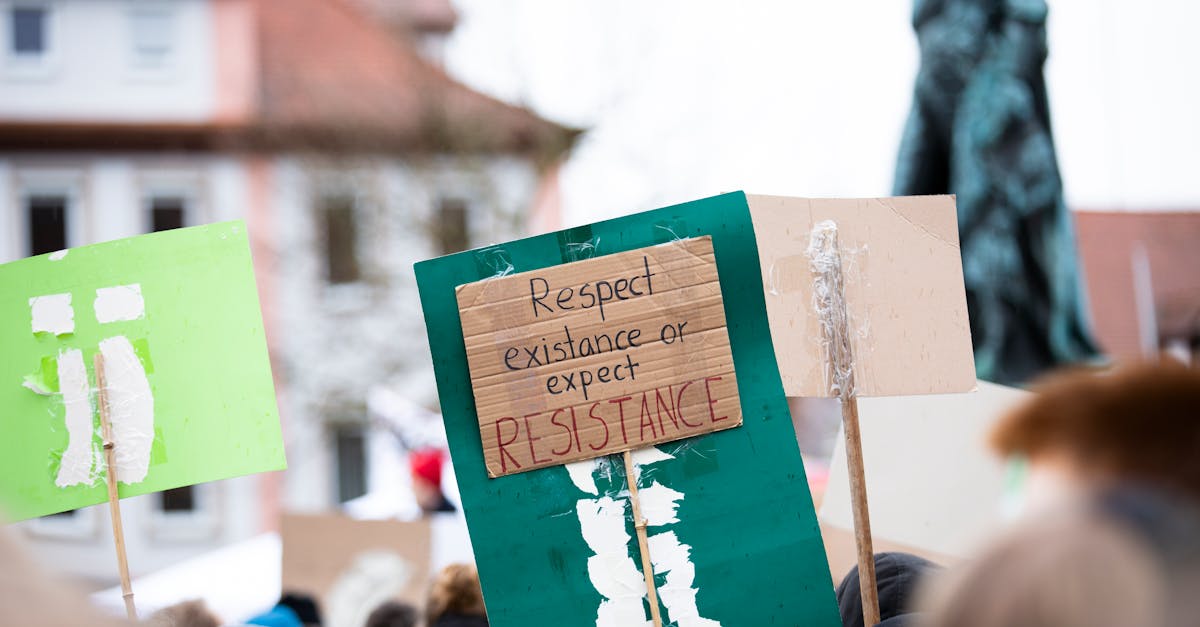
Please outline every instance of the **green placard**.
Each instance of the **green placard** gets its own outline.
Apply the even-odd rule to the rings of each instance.
[[[767,321],[757,249],[745,194],[737,192],[418,263],[416,270],[446,429],[490,619],[494,627],[538,625],[643,625],[649,621],[638,551],[620,456],[488,479],[454,287],[501,274],[531,270],[690,237],[712,235],[744,421],[743,427],[696,437],[634,453],[643,462],[638,489],[673,507],[650,512],[650,551],[665,623],[685,627],[787,625],[840,626],[829,569],[780,380]],[[626,542],[612,555],[612,529],[598,529],[605,516],[623,517]]]
[[[0,362],[0,516],[16,521],[107,501],[93,363],[97,351],[104,355],[118,460],[119,494],[125,497],[286,467],[271,373],[245,225],[236,221],[162,232],[33,257],[0,266],[0,340],[4,357]]]

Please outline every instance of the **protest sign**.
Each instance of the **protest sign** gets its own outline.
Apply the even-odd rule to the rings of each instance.
[[[491,624],[500,627],[545,623],[547,615],[560,624],[646,625],[653,612],[643,577],[651,570],[664,623],[692,626],[798,624],[831,627],[841,624],[772,346],[754,232],[745,194],[733,193],[421,262],[416,269],[444,421]],[[605,316],[634,316],[649,294],[633,295],[630,289],[648,292],[650,278],[631,284],[643,259],[641,276],[660,278],[651,254],[684,260],[681,252],[711,245],[736,394],[713,394],[721,413],[735,397],[743,425],[632,451],[633,484],[640,493],[644,528],[635,524],[629,479],[620,458],[612,455],[561,465],[568,432],[562,429],[550,445],[563,453],[557,463],[534,469],[490,467],[486,441],[496,439],[495,421],[532,404],[532,412],[556,409],[557,397],[546,389],[554,368],[524,368],[520,376],[508,374],[503,357],[530,337],[530,277],[548,274],[523,275],[525,293],[514,290],[511,297],[528,309],[511,323],[512,335],[495,332],[490,345],[479,337],[494,327],[474,327],[469,306],[459,310],[463,290],[487,290],[501,278],[585,260],[606,261],[603,272],[588,264],[560,271],[611,281],[613,296],[605,301]],[[716,318],[693,303],[645,313],[643,335],[654,339],[630,350],[657,351],[664,362],[675,358],[658,333],[672,319],[717,328]],[[677,392],[694,372],[722,371],[720,351],[701,352],[687,368],[664,365],[654,379],[643,379],[651,361],[636,355],[638,386]],[[581,313],[558,305],[576,307],[584,279],[570,279],[533,285],[542,302],[560,311],[542,324],[562,334],[561,315]],[[597,369],[585,399],[580,388],[563,405],[582,402],[587,409],[608,396],[607,385],[624,396],[627,382],[619,380],[598,384],[600,368],[627,356],[604,352],[586,366]],[[513,391],[480,403],[475,393],[482,366],[511,378]],[[570,438],[575,455],[599,442],[581,431],[579,446]],[[669,416],[659,425],[655,398],[646,397],[654,426],[672,428]],[[708,261],[695,263],[695,283],[702,283]],[[649,529],[645,548],[632,541],[634,533]],[[592,311],[583,312],[585,321],[599,317],[599,291]],[[619,278],[626,278],[624,302],[615,296]],[[504,441],[512,437],[511,423],[505,423]],[[529,460],[529,442],[520,442]],[[476,288],[455,288],[481,281]]]
[[[741,425],[741,413],[711,237],[704,236],[464,285],[456,290],[488,471],[492,477],[624,451]]]
[[[1030,397],[1029,392],[979,380],[977,393],[861,399],[862,441],[874,535],[880,539],[947,556],[966,558],[979,544],[1003,526],[1005,501],[1012,496],[1011,480],[1002,461],[987,451],[986,439],[991,428],[1002,415]],[[839,443],[835,450],[820,515],[822,522],[848,529],[852,527],[849,480],[845,463],[845,447]]]
[[[238,221],[162,232],[38,256],[0,266],[0,335],[5,357],[0,363],[0,467],[0,509],[9,520],[18,520],[106,502],[107,496],[95,386],[94,356],[102,355],[112,425],[119,495],[125,497],[286,467],[246,228]]]
[[[821,319],[813,305],[814,283],[808,249],[813,228],[827,219],[836,225],[844,282],[846,313],[854,362],[855,394],[862,397],[967,392],[975,388],[975,370],[958,238],[957,214],[953,195],[860,199],[813,199],[750,195],[748,199],[758,242],[767,309],[785,390],[789,396],[822,397],[833,396],[825,371],[827,360],[821,345]]]
[[[957,233],[957,216],[953,196],[858,199],[809,199],[751,195],[748,199],[758,240],[768,313],[786,393],[796,396],[837,397],[841,405],[850,498],[857,550],[864,619],[868,625],[879,621],[870,523],[857,404],[858,397],[964,392],[974,390],[974,364]]]
[[[356,520],[340,515],[309,515],[287,514],[282,517],[280,532],[282,544],[282,589],[286,592],[300,592],[314,595],[323,611],[324,624],[330,627],[362,627],[371,611],[386,601],[404,601],[419,608],[423,606],[430,579],[430,561],[431,529],[428,521]]]

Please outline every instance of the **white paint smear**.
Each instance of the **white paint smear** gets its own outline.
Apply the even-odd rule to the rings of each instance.
[[[71,293],[55,294],[30,298],[29,303],[31,309],[32,333],[46,332],[60,335],[74,332],[74,313],[71,301]]]
[[[94,304],[96,318],[99,323],[106,323],[135,320],[144,317],[144,303],[139,284],[131,284],[97,289]]]
[[[656,447],[652,446],[632,451],[631,454],[636,479],[640,481],[641,475],[642,467],[651,465],[660,462],[674,459],[674,457]]]
[[[104,370],[109,413],[115,449],[116,475],[119,481],[129,484],[143,481],[147,475],[154,434],[154,402],[144,368],[138,359],[129,340],[122,335],[101,340],[99,347],[104,359]]]
[[[649,625],[643,603],[646,592],[645,580],[628,552],[630,537],[626,530],[627,500],[605,496],[598,499],[580,499],[577,504],[577,512],[583,537],[594,554],[587,560],[589,579],[595,588],[604,598],[597,610],[597,627],[608,627]]]
[[[597,610],[596,627],[646,626],[650,624],[645,610],[646,584],[642,573],[631,555],[631,536],[626,530],[629,512],[628,498],[613,498],[628,492],[610,484],[609,494],[596,499],[580,499],[576,505],[582,536],[595,555],[588,558],[588,572],[591,583],[604,598]],[[667,611],[669,621],[680,627],[720,627],[719,622],[701,617],[698,612],[696,598],[699,591],[693,587],[695,569],[690,560],[690,546],[681,544],[673,531],[666,531],[650,537],[650,555],[655,573],[666,574],[666,583],[658,589],[659,597]],[[684,494],[653,480],[650,485],[639,489],[640,507],[649,527],[663,527],[678,523],[677,511]],[[587,494],[599,494],[597,478],[607,478],[611,484],[611,471],[604,458],[566,465],[574,486]],[[635,476],[641,477],[641,467],[673,459],[671,455],[653,446],[632,452]]]
[[[50,253],[48,257],[50,261],[59,261],[65,258],[68,253],[68,249],[63,249]]]
[[[662,526],[679,522],[676,513],[680,502],[684,497],[683,493],[676,491],[661,484],[656,481],[650,486],[639,490],[639,497],[642,512],[649,526]]]
[[[666,574],[664,585],[658,586],[658,595],[667,609],[670,620],[679,627],[720,627],[720,623],[714,620],[700,617],[696,599],[699,590],[693,587],[696,569],[690,559],[691,546],[680,543],[674,531],[667,531],[651,536],[648,541],[653,570],[657,574]]]
[[[62,456],[55,483],[61,488],[82,484],[92,484],[94,476],[92,446],[94,433],[93,414],[88,377],[81,350],[73,349],[59,352],[57,367],[60,389],[65,410],[65,424],[68,436],[68,444]]]
[[[598,490],[594,476],[594,472],[597,466],[598,458],[569,463],[564,465],[569,474],[571,481],[583,492],[598,496]]]

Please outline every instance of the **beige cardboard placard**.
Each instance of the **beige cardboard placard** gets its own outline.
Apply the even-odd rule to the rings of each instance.
[[[882,396],[965,392],[975,389],[975,372],[958,237],[954,196],[931,196],[861,199],[813,199],[747,195],[759,251],[769,323],[785,392],[788,396],[831,397],[821,340],[822,335],[813,301],[813,278],[806,252],[814,225],[830,219],[837,224],[853,353],[857,396]]]
[[[860,399],[859,403],[863,453],[873,535],[876,541],[890,541],[913,548],[961,558],[969,557],[981,544],[1003,527],[1005,502],[1012,497],[1012,479],[1002,460],[989,451],[985,440],[995,423],[1005,414],[1030,398],[1032,393],[979,380],[977,393]],[[822,523],[853,530],[850,483],[843,440],[839,438],[830,465],[830,473],[820,512]]]
[[[493,477],[610,454],[738,426],[742,418],[712,240],[708,235],[458,286],[456,291],[488,474]]]
[[[333,514],[313,515],[284,514],[281,521],[282,559],[282,590],[310,593],[318,600],[328,624],[364,625],[367,614],[381,603],[388,600],[401,600],[422,608],[430,579],[430,559],[431,533],[428,521],[358,520]]]

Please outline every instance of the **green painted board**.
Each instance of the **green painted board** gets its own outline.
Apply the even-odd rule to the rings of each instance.
[[[655,551],[655,536],[672,532],[694,567],[694,574],[679,566],[664,573],[654,567],[666,624],[688,627],[787,625],[834,627],[840,624],[825,554],[776,364],[766,315],[756,243],[745,194],[737,192],[422,262],[416,268],[444,420],[491,624],[495,627],[539,625],[641,625],[649,615],[645,606],[633,621],[600,614],[614,611],[613,597],[645,591],[639,577],[622,579],[614,592],[605,575],[593,579],[599,553],[583,536],[583,509],[608,499],[623,509],[627,537],[635,539],[619,456],[593,463],[578,474],[559,466],[491,479],[487,477],[454,287],[504,273],[526,271],[689,237],[712,235],[744,419],[744,426],[658,446],[660,461],[642,467],[639,490],[657,483],[680,494],[675,523],[650,527],[652,559],[664,556]],[[641,567],[636,540],[631,540],[625,556]]]
[[[117,439],[119,494],[125,497],[286,467],[273,385],[245,225],[238,221],[161,232],[33,257],[0,266],[0,485],[0,516],[16,521],[107,501],[92,358],[104,346],[106,366]]]

